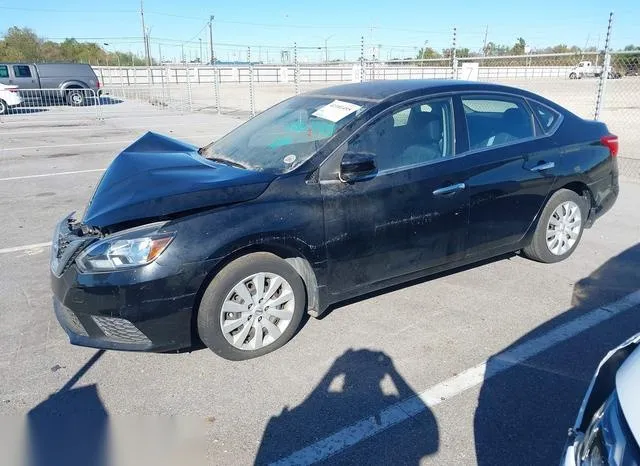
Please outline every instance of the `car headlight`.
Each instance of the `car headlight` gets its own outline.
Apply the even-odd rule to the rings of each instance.
[[[576,463],[581,466],[637,466],[640,460],[637,456],[635,441],[625,421],[616,392],[614,392],[596,412],[580,444],[576,450]]]
[[[77,257],[76,264],[81,272],[105,272],[141,266],[151,263],[161,255],[174,238],[175,233],[158,233],[156,228],[152,231],[135,229],[122,234],[115,235],[96,242],[90,246]]]

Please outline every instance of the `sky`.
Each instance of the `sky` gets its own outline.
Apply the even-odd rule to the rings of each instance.
[[[366,56],[374,52],[382,58],[415,56],[418,48],[426,45],[437,50],[451,47],[454,26],[457,32],[457,46],[481,50],[486,32],[488,41],[511,45],[521,36],[534,49],[562,43],[580,46],[603,46],[610,11],[614,11],[612,48],[621,48],[631,43],[640,44],[640,3],[636,0],[587,0],[581,1],[537,0],[533,2],[452,0],[436,2],[425,0],[382,1],[330,0],[299,1],[283,0],[240,0],[219,2],[200,0],[175,1],[161,0],[144,0],[145,22],[150,31],[152,55],[157,56],[160,48],[164,57],[179,57],[183,46],[186,59],[200,56],[200,38],[205,56],[208,43],[208,17],[214,15],[214,41],[216,53],[220,60],[246,59],[246,47],[251,46],[252,59],[279,61],[280,51],[298,44],[300,60],[320,60],[327,51],[330,59],[353,59],[360,55],[360,41],[364,37]],[[0,34],[12,26],[33,28],[39,36],[57,41],[72,37],[108,44],[107,49],[142,53],[140,0],[112,0],[107,2],[32,0],[28,2],[0,0]]]

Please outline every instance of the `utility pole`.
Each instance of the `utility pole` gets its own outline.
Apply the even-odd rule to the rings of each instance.
[[[143,4],[143,0],[140,0],[140,10],[142,27],[143,37],[143,43],[147,64],[147,66],[151,66],[150,54],[148,36],[144,20]]]
[[[485,31],[484,39],[483,44],[483,56],[486,56],[486,52],[488,33],[488,26],[487,24]]]
[[[181,44],[181,63],[184,63],[185,61],[184,44]]]
[[[210,55],[211,61],[210,59],[210,64],[214,65],[214,56],[213,39],[212,24],[214,19],[214,15],[210,15],[209,27]]]

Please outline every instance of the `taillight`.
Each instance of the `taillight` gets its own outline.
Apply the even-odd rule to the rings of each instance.
[[[96,82],[97,83],[96,85],[97,89],[100,89],[101,84],[100,83],[98,79]]]
[[[19,91],[19,89],[17,88],[9,88],[8,91],[12,93],[18,93]]]
[[[602,137],[600,141],[602,145],[608,148],[612,157],[616,157],[618,153],[619,146],[618,137],[615,135],[608,135]]]

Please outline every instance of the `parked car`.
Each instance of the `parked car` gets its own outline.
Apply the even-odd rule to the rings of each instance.
[[[640,400],[639,396],[640,378],[640,333],[610,352],[601,362],[591,382],[580,408],[578,416],[573,427],[569,432],[569,438],[563,457],[562,465],[567,466],[589,465],[630,466],[640,465]]]
[[[23,102],[20,96],[19,91],[17,86],[11,86],[5,85],[0,83],[0,115],[8,113],[10,108],[18,106]]]
[[[100,82],[89,64],[70,64],[66,63],[52,64],[4,63],[0,63],[0,83],[10,85],[18,85],[25,100],[48,99],[60,99],[70,105],[77,106],[85,105],[88,99],[96,96],[100,88]]]
[[[588,61],[581,61],[570,71],[569,76],[570,79],[581,79],[584,77],[600,77],[603,71],[604,67],[595,65]],[[621,73],[610,66],[608,66],[607,69],[608,75],[607,77],[611,79],[617,79],[622,77]]]
[[[333,303],[409,280],[514,251],[541,262],[558,262],[573,254],[585,229],[612,206],[618,194],[617,139],[602,122],[584,120],[543,97],[512,87],[465,81],[410,80],[341,85],[290,98],[253,118],[218,141],[201,148],[149,132],[117,156],[100,181],[82,219],[69,214],[54,230],[51,264],[55,311],[74,344],[115,349],[169,351],[202,342],[222,357],[238,360],[262,355],[281,346],[294,335],[305,311],[318,317]]]

